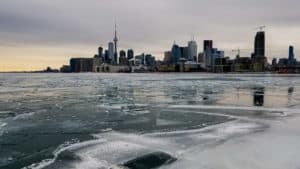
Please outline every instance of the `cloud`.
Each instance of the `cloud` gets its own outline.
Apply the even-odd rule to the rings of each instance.
[[[229,51],[233,48],[243,47],[248,49],[250,54],[253,47],[253,41],[256,28],[261,25],[267,25],[268,34],[273,41],[269,43],[268,53],[271,57],[284,54],[288,45],[292,42],[295,47],[300,46],[299,36],[300,24],[298,20],[300,13],[299,9],[300,1],[296,0],[217,0],[205,1],[201,0],[85,0],[2,0],[0,3],[0,42],[1,46],[11,46],[6,50],[11,50],[11,47],[26,46],[39,46],[53,48],[58,47],[67,46],[68,50],[71,46],[90,46],[95,48],[99,45],[107,46],[107,42],[112,40],[114,22],[117,21],[120,41],[120,46],[126,48],[133,48],[138,52],[159,53],[170,48],[174,40],[183,45],[194,35],[198,41],[199,48],[202,49],[202,39],[213,39],[218,47],[223,49]],[[272,45],[276,46],[276,50],[281,50],[281,52],[276,51],[272,52]],[[4,59],[0,52],[1,59]],[[282,34],[286,35],[284,38]]]

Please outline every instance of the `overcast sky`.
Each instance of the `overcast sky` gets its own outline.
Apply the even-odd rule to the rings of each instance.
[[[202,51],[202,42],[205,38],[214,40],[214,46],[225,51],[226,55],[233,56],[232,49],[241,48],[243,56],[249,56],[253,50],[254,36],[258,26],[266,24],[267,46],[267,58],[280,57],[287,57],[288,45],[294,45],[296,49],[296,56],[300,55],[300,21],[300,0],[186,0],[0,0],[0,71],[17,70],[29,70],[42,69],[49,65],[57,69],[63,64],[68,64],[70,57],[92,57],[100,44],[106,48],[108,42],[112,40],[114,24],[117,20],[118,26],[120,49],[134,48],[136,54],[142,52],[154,54],[158,58],[163,58],[163,52],[170,49],[174,41],[181,45],[185,45],[193,34],[198,44],[198,48]]]

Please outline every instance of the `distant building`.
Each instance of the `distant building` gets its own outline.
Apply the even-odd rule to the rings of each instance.
[[[204,61],[204,54],[203,53],[199,53],[198,56],[198,63],[203,63]]]
[[[224,58],[225,52],[217,49],[218,48],[213,48],[213,41],[211,40],[204,40],[203,44],[204,48],[203,55],[203,59],[201,59],[205,67],[208,71],[214,71],[215,69],[215,63],[216,59],[223,58]]]
[[[238,57],[240,58],[236,58],[233,66],[233,71],[238,72],[250,72],[252,69],[252,61],[250,57]]]
[[[64,65],[60,68],[60,72],[65,73],[70,73],[71,71],[71,67],[68,65]]]
[[[272,66],[276,66],[277,64],[277,58],[273,58],[272,62]]]
[[[258,31],[255,37],[254,52],[254,58],[261,57],[265,57],[265,32],[261,31],[259,33]]]
[[[289,46],[289,58],[288,56],[289,63],[290,65],[294,65],[296,62],[294,52],[294,47],[293,46]]]
[[[143,52],[142,54],[135,56],[135,61],[136,65],[146,65],[145,60],[145,55]]]
[[[145,58],[146,66],[153,67],[155,66],[156,62],[155,61],[155,57],[150,54],[146,54],[148,55],[145,55]]]
[[[219,73],[224,73],[232,71],[231,69],[232,67],[232,63],[230,59],[228,58],[230,57],[224,57],[222,58],[216,58],[215,61],[214,72]]]
[[[120,57],[126,57],[126,52],[123,50],[121,50],[120,53]]]
[[[199,60],[197,58],[198,51],[198,47],[196,41],[192,40],[188,42],[188,55],[187,59],[191,61],[195,61]]]
[[[172,60],[172,55],[171,51],[168,51],[164,52],[164,61],[163,59],[164,63],[169,64],[171,64]]]
[[[172,47],[171,54],[171,60],[172,64],[177,64],[182,56],[182,50],[181,52],[180,47],[176,44],[175,43]]]
[[[98,57],[103,58],[103,49],[104,48],[100,47],[98,49]]]
[[[208,51],[206,50],[211,50],[213,47],[213,41],[211,40],[204,40],[203,47],[203,52]]]
[[[178,47],[180,48],[181,58],[183,58],[187,60],[188,60],[189,54],[189,48],[187,47]]]
[[[110,61],[109,55],[109,51],[107,50],[106,50],[105,49],[104,56],[105,63],[110,63],[111,59]]]
[[[120,51],[119,64],[122,65],[128,65],[128,59],[126,57],[126,52],[123,50]]]
[[[211,40],[204,40],[203,43],[203,63],[205,66],[205,68],[210,69],[211,69],[213,61],[212,54],[213,45],[213,41]]]
[[[265,32],[261,31],[256,33],[254,45],[254,53],[252,55],[252,71],[257,72],[261,72],[265,71],[266,66],[267,62],[267,60],[265,56]]]
[[[71,72],[93,72],[94,70],[93,71],[95,64],[95,59],[93,58],[72,58],[70,61]]]
[[[130,60],[134,58],[134,50],[132,49],[128,49],[127,54],[127,59]]]
[[[289,59],[285,58],[280,58],[278,62],[278,65],[281,66],[287,66],[289,63]]]
[[[108,47],[108,53],[109,61],[110,59],[112,63],[116,63],[115,57],[113,56],[115,55],[114,52],[115,54],[114,49],[114,43],[113,42],[109,42]]]

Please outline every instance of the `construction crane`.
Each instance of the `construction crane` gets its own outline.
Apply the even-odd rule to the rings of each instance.
[[[238,48],[239,49],[232,50],[232,52],[237,52],[237,53],[236,57],[239,58],[240,56],[240,51],[242,51]]]
[[[260,26],[255,29],[260,29],[258,30],[262,31],[267,27],[264,25],[262,26]]]

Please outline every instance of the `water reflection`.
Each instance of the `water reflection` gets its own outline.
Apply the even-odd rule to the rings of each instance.
[[[290,87],[289,89],[288,87],[288,94],[291,95],[292,95],[294,91],[294,87]]]
[[[264,87],[260,87],[258,88],[254,88],[253,101],[254,106],[264,106],[264,99],[265,89]]]

